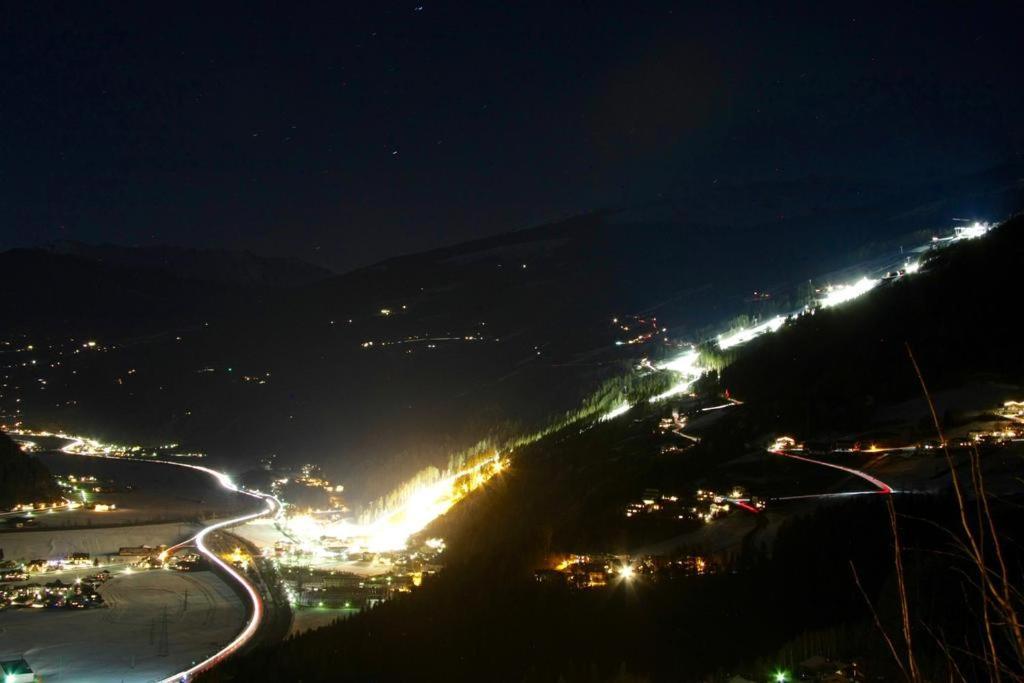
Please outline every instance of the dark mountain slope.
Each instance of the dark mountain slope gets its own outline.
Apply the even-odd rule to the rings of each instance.
[[[36,458],[26,454],[5,434],[0,431],[0,510],[7,510],[16,504],[58,500],[60,493],[47,468]]]
[[[972,381],[1000,381],[1024,386],[1024,357],[1019,352],[1014,294],[1019,288],[1019,269],[1024,260],[1024,217],[1016,217],[985,238],[939,253],[922,276],[910,278],[840,308],[802,318],[789,330],[757,340],[720,374],[720,385],[764,408],[765,418],[774,421],[779,430],[809,433],[823,426],[838,430],[857,429],[873,416],[880,405],[919,396],[921,390],[905,347],[909,344],[932,391],[959,386]]]
[[[241,290],[191,280],[151,282],[154,270],[133,270],[123,293],[112,269],[74,270],[78,288],[44,284],[45,304],[33,303],[33,268],[25,268],[7,291],[40,326],[56,322],[65,339],[82,326],[64,320],[118,320],[118,308],[104,304],[124,295],[129,309],[161,334],[101,337],[105,352],[79,355],[47,370],[43,387],[34,375],[21,382],[20,405],[0,405],[42,423],[123,440],[176,441],[246,463],[271,453],[288,460],[324,462],[357,498],[371,498],[424,465],[442,463],[447,455],[489,434],[539,426],[642,357],[670,354],[678,341],[697,341],[710,326],[741,313],[768,314],[792,306],[802,282],[922,240],[907,234],[948,229],[954,216],[990,214],[1020,202],[1019,168],[1011,167],[980,179],[965,179],[961,194],[946,185],[918,188],[901,198],[882,191],[854,203],[845,189],[833,209],[826,194],[814,212],[802,206],[798,216],[731,226],[698,225],[673,210],[604,212],[392,260],[296,288]],[[635,336],[642,326],[668,330],[647,344],[615,346]],[[749,301],[752,290],[772,292],[771,301]],[[657,323],[633,321],[634,314],[657,318]]]
[[[622,507],[645,486],[660,486],[662,491],[693,490],[724,463],[761,448],[765,435],[791,429],[849,428],[864,424],[877,404],[921,395],[903,343],[911,343],[934,388],[951,387],[979,378],[1024,383],[1024,368],[1016,347],[1011,294],[1024,252],[1024,218],[1015,218],[984,239],[941,251],[925,271],[832,311],[822,311],[738,351],[721,380],[746,402],[700,433],[703,440],[680,457],[659,454],[655,425],[670,407],[638,405],[627,417],[580,430],[578,425],[514,452],[511,468],[438,519],[423,535],[446,538],[445,571],[418,591],[328,627],[234,659],[203,677],[212,681],[241,681],[256,675],[290,675],[308,681],[415,680],[576,681],[726,679],[738,672],[767,678],[775,667],[824,651],[857,658],[867,675],[885,681],[899,677],[874,621],[873,609],[890,634],[898,631],[891,535],[882,496],[864,496],[790,517],[779,529],[770,552],[745,543],[731,571],[713,576],[671,580],[638,580],[590,592],[537,583],[530,574],[555,552],[624,551]],[[955,656],[967,679],[983,678],[971,653],[982,651],[980,621],[958,600],[969,588],[969,568],[951,552],[947,529],[956,529],[955,506],[947,498],[906,495],[896,499],[915,628],[921,628],[916,654],[928,678],[939,678],[949,660],[927,635],[933,630],[962,645]],[[1018,539],[1024,530],[1017,500],[998,501],[997,518],[1015,567],[1021,560]],[[802,643],[802,657],[776,658],[786,642]],[[723,387],[710,380],[702,388],[712,396]],[[786,466],[765,456],[764,467]],[[404,657],[387,656],[401,645]],[[852,580],[854,566],[861,589]]]
[[[160,270],[111,265],[73,256],[55,254],[39,249],[17,249],[0,253],[0,289],[5,292],[5,333],[24,332],[40,337],[51,336],[86,338],[164,330],[201,319],[211,311],[220,310],[231,301],[243,300],[240,288],[191,280]]]
[[[219,249],[200,249],[165,246],[127,247],[112,245],[91,245],[78,242],[65,241],[46,246],[46,251],[56,254],[75,257],[112,266],[161,270],[179,278],[217,283],[225,285],[266,288],[293,287],[307,284],[330,277],[333,273],[327,269],[293,259],[278,257],[263,257],[248,252]]]

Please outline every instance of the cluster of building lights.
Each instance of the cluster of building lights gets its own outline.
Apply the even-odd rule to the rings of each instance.
[[[157,451],[175,451],[167,454],[177,457],[201,458],[206,456],[201,452],[183,452],[177,451],[179,444],[175,443],[162,444],[154,448],[132,445],[106,443],[93,438],[43,430],[32,430],[17,426],[10,428],[0,424],[0,429],[12,436],[42,438],[56,438],[68,441],[60,450],[65,453],[75,455],[114,457],[135,457],[158,456]],[[24,450],[38,449],[38,443],[18,438]],[[30,444],[29,449],[24,448],[26,444]]]

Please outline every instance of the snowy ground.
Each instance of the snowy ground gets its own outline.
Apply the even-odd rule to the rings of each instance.
[[[1024,388],[1008,384],[982,383],[978,382],[947,390],[934,393],[932,397],[940,417],[947,411],[964,414],[968,413],[987,412],[1001,406],[1006,400],[1018,400],[1024,393]],[[878,422],[891,421],[904,421],[912,423],[929,418],[928,408],[923,396],[900,403],[881,408],[875,418]]]
[[[45,681],[95,683],[153,681],[182,670],[215,652],[243,628],[245,613],[243,604],[227,585],[211,572],[183,573],[167,570],[155,570],[129,574],[119,573],[100,589],[109,607],[82,611],[50,610],[8,610],[0,613],[0,659],[23,656]],[[165,613],[166,617],[166,640],[162,636]]]
[[[112,481],[118,491],[109,493],[90,493],[89,501],[117,505],[115,510],[98,512],[82,509],[35,515],[38,527],[84,527],[88,525],[136,524],[234,516],[249,508],[256,509],[251,498],[228,491],[206,473],[151,462],[95,458],[44,451],[37,456],[58,477],[92,475],[103,481]]]
[[[12,531],[0,533],[0,546],[6,560],[56,559],[67,556],[74,552],[87,552],[96,557],[118,552],[120,547],[147,545],[154,546],[162,544],[170,545],[193,535],[198,530],[198,526],[182,523],[170,523],[139,526],[96,529],[66,530],[52,529],[28,531]]]
[[[292,540],[278,530],[273,520],[265,518],[248,521],[243,525],[232,528],[231,532],[243,537],[261,548],[272,548],[276,542],[288,542]]]
[[[279,541],[284,542],[293,541],[278,529],[273,520],[261,518],[231,529],[231,533],[238,535],[253,543],[262,551],[273,552],[274,544]],[[391,565],[381,561],[377,556],[373,560],[368,561],[347,560],[343,561],[333,558],[321,558],[304,563],[311,568],[346,572],[363,576],[374,576],[386,573],[392,569]]]
[[[770,546],[783,515],[771,510],[762,514],[763,519],[742,510],[735,510],[728,515],[709,524],[705,524],[697,529],[663,541],[632,549],[629,553],[634,556],[659,555],[671,554],[680,550],[697,548],[708,554],[737,552],[741,549],[744,538],[749,534],[756,533],[758,542],[764,541]],[[763,526],[758,530],[759,521]]]
[[[291,636],[326,626],[338,619],[344,619],[359,612],[354,608],[309,607],[293,610],[293,619],[291,628],[288,635]]]

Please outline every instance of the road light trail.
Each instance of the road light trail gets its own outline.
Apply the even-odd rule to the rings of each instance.
[[[125,461],[142,462],[168,465],[195,470],[213,477],[223,488],[264,502],[266,506],[263,510],[215,523],[205,527],[194,536],[164,551],[166,556],[184,547],[194,545],[201,554],[241,585],[249,597],[252,607],[252,614],[242,631],[231,641],[211,656],[187,669],[162,679],[158,683],[178,683],[187,681],[197,674],[211,668],[225,659],[249,642],[258,629],[264,615],[263,600],[255,586],[242,574],[223,560],[205,544],[206,537],[212,532],[235,526],[269,515],[277,516],[282,508],[280,501],[274,496],[256,491],[251,491],[238,487],[226,473],[202,466],[165,460],[138,460],[101,453],[82,452],[78,449],[88,442],[78,437],[56,434],[60,438],[65,438],[72,442],[59,449],[64,453],[83,456]]]
[[[247,522],[271,514],[276,514],[280,507],[279,501],[272,496],[238,489],[232,485],[232,490],[263,500],[268,504],[265,510],[214,524],[204,528],[192,539],[172,547],[176,550],[194,542],[197,549],[209,560],[213,562],[242,586],[248,595],[252,604],[252,614],[244,629],[233,640],[212,656],[186,670],[163,679],[160,683],[171,683],[188,680],[193,676],[212,667],[221,662],[247,643],[257,631],[264,614],[263,601],[258,591],[247,578],[219,557],[205,545],[206,536],[212,532]],[[189,466],[212,473],[208,468]],[[168,549],[169,554],[173,549]]]
[[[766,449],[771,453],[781,456],[839,470],[860,478],[870,483],[878,489],[877,493],[888,495],[893,493],[893,489],[886,483],[862,471],[849,467],[824,461],[814,459],[778,449]]]
[[[276,516],[281,509],[281,502],[274,496],[244,489],[237,486],[226,473],[202,466],[163,460],[140,461],[177,466],[196,470],[214,477],[222,487],[267,503],[264,510],[215,523],[205,527],[193,537],[164,551],[169,554],[183,547],[193,545],[208,561],[212,562],[242,586],[251,601],[252,613],[245,627],[234,639],[214,654],[186,670],[163,679],[159,683],[174,683],[188,681],[191,677],[220,663],[247,643],[257,631],[264,615],[263,601],[258,591],[249,580],[205,545],[205,539],[212,532],[242,524],[269,515]],[[123,459],[115,456],[90,456],[114,459]]]
[[[734,399],[729,399],[727,403],[717,405],[703,408],[702,407],[701,412],[708,412],[720,410],[734,407],[742,404],[742,402]]]
[[[746,500],[743,499],[727,498],[724,499],[735,505],[754,514],[758,514],[762,511],[751,504]]]
[[[865,495],[878,495],[882,491],[873,490],[868,491],[836,492],[829,493],[807,494],[777,497],[770,499],[773,501],[787,501],[813,499],[844,498]]]

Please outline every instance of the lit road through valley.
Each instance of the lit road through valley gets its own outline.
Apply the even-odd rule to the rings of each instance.
[[[212,477],[225,489],[260,500],[266,505],[262,510],[212,524],[205,527],[193,537],[168,549],[165,556],[185,547],[193,546],[210,562],[218,567],[241,586],[247,595],[251,604],[251,614],[243,630],[231,641],[215,653],[186,670],[162,679],[159,683],[170,683],[187,681],[197,674],[211,668],[228,657],[250,641],[258,629],[264,615],[263,601],[257,589],[245,576],[223,560],[207,546],[205,541],[210,533],[242,524],[266,516],[277,516],[282,510],[281,503],[274,496],[238,487],[227,474],[207,467],[171,461],[145,459],[132,462],[145,462],[186,468],[202,472]],[[98,443],[90,440],[63,434],[42,434],[66,439],[71,442],[61,449],[64,453],[116,460],[125,460],[125,457],[108,455]]]

